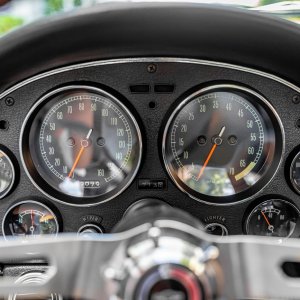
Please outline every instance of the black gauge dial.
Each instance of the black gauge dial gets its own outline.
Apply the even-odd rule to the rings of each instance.
[[[189,97],[176,109],[169,120],[164,134],[163,151],[164,160],[169,173],[177,185],[191,196],[198,199],[204,199],[203,194],[207,201],[220,204],[232,202],[248,197],[262,186],[267,183],[274,174],[281,158],[283,139],[280,121],[272,107],[258,94],[245,88],[224,85],[205,89],[200,91]],[[236,194],[239,197],[233,198]]]
[[[296,191],[296,192],[300,194],[300,151],[294,158],[291,165],[290,170],[290,179],[293,186]]]
[[[277,199],[275,200],[269,200],[261,203],[253,209],[247,219],[246,224],[246,230],[247,234],[252,235],[270,236],[287,238],[288,237],[299,237],[300,232],[299,227],[299,212],[298,208],[294,205],[284,200]]]
[[[68,87],[55,92],[43,98],[36,106],[32,112],[33,120],[26,123],[30,128],[26,138],[26,129],[23,147],[24,160],[31,177],[42,189],[52,196],[72,204],[90,204],[110,199],[118,194],[128,186],[133,179],[140,165],[142,147],[140,130],[134,118],[119,100],[101,90],[88,87]]]
[[[15,170],[12,162],[8,154],[4,151],[0,150],[0,199],[6,196],[11,190],[14,184],[15,178]]]
[[[17,204],[10,208],[6,214],[3,221],[3,232],[6,237],[11,236],[18,236],[25,237],[30,236],[34,237],[47,234],[55,235],[59,232],[59,227],[56,215],[48,207],[43,204],[33,201],[29,200]]]

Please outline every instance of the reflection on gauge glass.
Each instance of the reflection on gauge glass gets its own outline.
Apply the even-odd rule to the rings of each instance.
[[[0,199],[6,196],[10,191],[14,183],[15,177],[15,172],[14,167],[7,153],[1,150],[0,151]]]
[[[280,120],[272,107],[261,95],[245,88],[229,85],[220,85],[201,90],[184,100],[175,110],[169,120],[165,130],[163,144],[163,154],[166,167],[170,175],[178,186],[192,197],[198,199],[204,199],[203,194],[208,202],[220,204],[229,203],[246,198],[253,194],[267,184],[278,168],[283,148],[283,134]],[[234,194],[239,196],[233,198]]]
[[[53,92],[40,100],[31,111],[23,132],[24,138],[22,147],[23,157],[29,173],[37,185],[53,197],[72,204],[91,204],[111,199],[125,189],[134,178],[140,164],[142,147],[140,130],[133,116],[120,101],[103,91],[95,88],[83,86],[79,87],[67,87]]]
[[[290,169],[290,179],[293,186],[298,193],[300,193],[300,151],[295,157],[292,162]]]
[[[35,237],[47,234],[53,235],[57,235],[59,228],[58,222],[56,217],[54,213],[45,205],[35,201],[28,200],[17,204],[10,208],[6,214],[3,220],[3,232],[6,237],[10,236],[29,237]]]
[[[300,232],[299,227],[299,212],[298,208],[294,205],[284,200],[277,199],[273,200],[269,200],[261,203],[257,206],[252,211],[248,217],[246,223],[246,230],[247,234],[252,235],[270,236],[287,238],[292,237],[299,237]]]

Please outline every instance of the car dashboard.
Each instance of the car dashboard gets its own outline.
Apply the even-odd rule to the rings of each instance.
[[[23,235],[26,226],[30,227],[32,210],[37,217],[45,214],[53,221],[44,233],[79,232],[92,227],[99,232],[108,233],[113,228],[132,204],[142,199],[157,199],[190,213],[203,223],[207,230],[217,234],[298,235],[298,217],[298,138],[297,87],[275,76],[234,65],[202,60],[157,57],[153,58],[135,58],[98,61],[68,66],[39,75],[4,92],[2,108],[4,119],[8,127],[1,131],[2,153],[12,163],[3,168],[3,174],[9,173],[10,181],[3,180],[3,197],[1,204],[2,234],[7,235]],[[278,227],[270,231],[263,217],[257,211],[267,214],[278,213],[278,220],[273,216]],[[205,161],[215,144],[215,150],[205,166]],[[24,224],[17,223],[23,213]]]
[[[292,242],[300,236],[300,88],[299,70],[300,34],[298,25],[256,12],[221,6],[186,3],[119,3],[105,4],[58,16],[26,26],[0,38],[0,231],[6,251],[0,253],[0,274],[19,277],[37,271],[39,280],[49,265],[40,256],[16,263],[21,253],[45,255],[58,271],[54,277],[70,281],[56,280],[59,290],[53,290],[51,278],[43,292],[82,298],[97,299],[99,291],[115,285],[107,282],[115,275],[116,265],[126,269],[130,296],[117,299],[133,299],[130,279],[136,276],[123,265],[131,255],[136,263],[149,263],[141,275],[155,269],[160,258],[166,259],[168,267],[180,265],[174,276],[187,269],[181,265],[200,253],[210,261],[219,258],[230,279],[224,289],[228,299],[260,298],[264,295],[294,296],[299,291],[282,282],[282,269],[278,267],[286,258],[285,254],[296,255]],[[264,267],[272,278],[267,282],[246,272],[253,266]],[[87,270],[100,277],[99,266],[110,265],[98,282],[88,279],[89,284],[83,287]],[[76,265],[76,281],[83,285],[67,291],[73,277],[72,269],[64,265]],[[149,239],[159,250],[143,257]],[[83,261],[82,270],[78,264],[84,251],[93,259]],[[268,237],[275,237],[279,252],[268,254],[275,242]],[[14,248],[14,237],[22,238],[21,248]],[[201,279],[192,260],[189,269]],[[237,268],[245,277],[240,283],[236,278]],[[285,275],[299,277],[299,273],[288,270]],[[217,270],[208,266],[208,279]],[[10,288],[0,283],[0,289],[11,292]],[[249,255],[252,248],[263,255]],[[123,256],[120,249],[129,250]],[[162,235],[162,244],[156,243]],[[64,250],[72,246],[70,253]],[[264,281],[266,291],[260,285]],[[219,299],[210,295],[207,299]]]

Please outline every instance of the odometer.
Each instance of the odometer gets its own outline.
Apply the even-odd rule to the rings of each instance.
[[[73,204],[91,204],[111,199],[127,187],[133,179],[140,164],[142,147],[140,130],[134,117],[120,101],[111,95],[96,88],[82,86],[80,87],[68,87],[52,92],[38,101],[29,114],[23,129],[22,148],[23,158],[29,174],[37,186],[54,198]]]
[[[163,145],[163,155],[167,170],[174,181],[179,187],[194,198],[217,204],[229,203],[246,198],[264,186],[275,173],[280,161],[283,148],[283,135],[281,122],[271,105],[260,95],[246,88],[230,85],[220,85],[201,90],[188,97],[174,110],[165,129]]]

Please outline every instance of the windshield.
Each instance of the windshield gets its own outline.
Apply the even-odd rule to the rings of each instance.
[[[16,28],[47,16],[84,7],[89,7],[100,3],[111,2],[106,0],[0,0],[0,36],[1,36]],[[247,9],[257,10],[263,13],[273,14],[291,21],[300,24],[300,1],[289,1],[267,0],[198,0],[191,0],[188,2],[207,3],[214,3],[239,7]],[[139,0],[128,1],[120,0],[117,2],[143,2]],[[171,2],[182,2],[177,0]],[[155,2],[160,0],[151,0]]]

